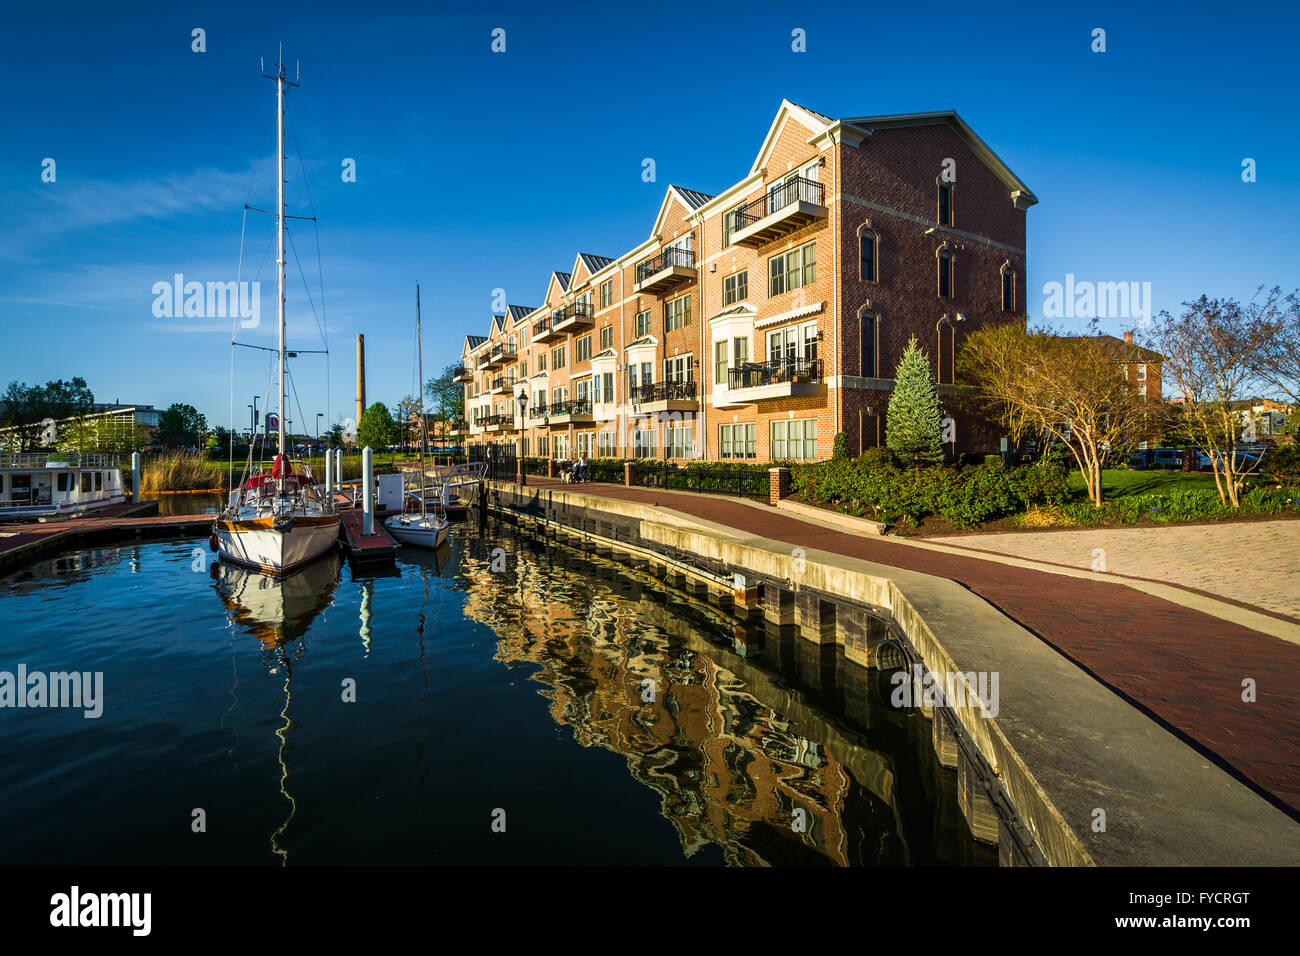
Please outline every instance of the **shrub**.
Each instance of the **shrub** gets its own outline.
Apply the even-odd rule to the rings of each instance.
[[[849,450],[849,445],[847,433],[843,432],[839,432],[834,436],[832,460],[845,460],[850,457]]]

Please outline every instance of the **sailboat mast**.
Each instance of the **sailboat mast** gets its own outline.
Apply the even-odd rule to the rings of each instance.
[[[285,267],[284,214],[285,210],[284,187],[284,91],[285,77],[282,56],[276,75],[277,103],[277,278],[279,343],[278,348],[279,382],[278,451],[281,456],[285,453],[285,408],[286,400],[285,377]]]
[[[426,475],[424,467],[424,455],[427,442],[426,425],[426,419],[423,410],[423,396],[424,386],[422,372],[422,343],[419,283],[417,279],[417,370],[418,410],[420,425],[420,488],[421,510],[422,517],[427,513],[427,507],[424,491],[424,484]]]

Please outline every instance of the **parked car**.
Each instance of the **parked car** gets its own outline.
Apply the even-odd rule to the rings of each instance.
[[[1234,452],[1234,469],[1238,472],[1248,470],[1258,465],[1263,453],[1262,451],[1243,448],[1237,448]],[[1211,457],[1203,449],[1197,448],[1195,452],[1196,458],[1196,470],[1201,471],[1212,471],[1214,466]]]
[[[1177,470],[1182,467],[1183,457],[1183,450],[1179,448],[1157,448],[1153,449],[1137,450],[1130,453],[1128,460],[1130,467],[1139,469],[1154,468]]]

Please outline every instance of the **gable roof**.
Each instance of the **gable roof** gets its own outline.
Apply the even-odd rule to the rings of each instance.
[[[475,335],[466,335],[464,350],[468,351],[472,351],[488,341],[487,337]]]
[[[693,211],[699,208],[715,196],[698,191],[670,184],[669,189],[677,193],[683,202]]]
[[[613,258],[592,254],[582,253],[578,253],[578,258],[590,273],[594,273],[599,271],[615,261]]]
[[[1007,186],[1018,206],[1025,208],[1038,202],[1037,198],[1029,188],[992,150],[953,109],[930,112],[871,116],[842,119],[841,123],[862,129],[869,134],[874,130],[915,126],[948,125],[1003,183]]]
[[[499,332],[504,330],[504,316],[502,315],[493,314],[490,329],[494,332]]]
[[[1108,334],[1102,334],[1094,336],[1063,336],[1067,341],[1078,341],[1092,339],[1099,341],[1108,355],[1115,361],[1123,363],[1162,363],[1164,359],[1163,355],[1157,352]]]
[[[777,140],[787,121],[792,120],[806,128],[813,137],[825,132],[834,123],[832,119],[783,99],[781,104],[750,170],[750,176],[766,166]]]
[[[675,200],[681,204],[688,213],[692,213],[715,197],[696,190],[689,189],[669,184],[650,233],[652,238],[660,236],[664,222],[671,204]]]
[[[536,307],[529,307],[514,305],[507,305],[507,313],[510,319],[511,323],[517,323],[523,320],[527,316],[536,311]]]

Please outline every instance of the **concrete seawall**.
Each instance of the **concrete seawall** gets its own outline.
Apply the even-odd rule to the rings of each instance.
[[[948,579],[788,544],[651,505],[592,494],[490,483],[490,507],[538,534],[570,538],[576,545],[634,563],[660,565],[666,581],[762,616],[772,623],[796,625],[805,640],[843,644],[846,654],[874,667],[881,646],[892,637],[905,642],[906,657],[934,675],[957,675],[959,693],[942,706],[920,708],[934,720],[934,745],[944,765],[956,767],[966,820],[977,837],[998,844],[1002,862],[1062,865],[1295,865],[1300,862],[1300,826],[1091,676],[976,595]],[[976,675],[997,675],[1000,689],[995,714],[975,692]],[[761,531],[765,508],[755,505],[753,527]]]

